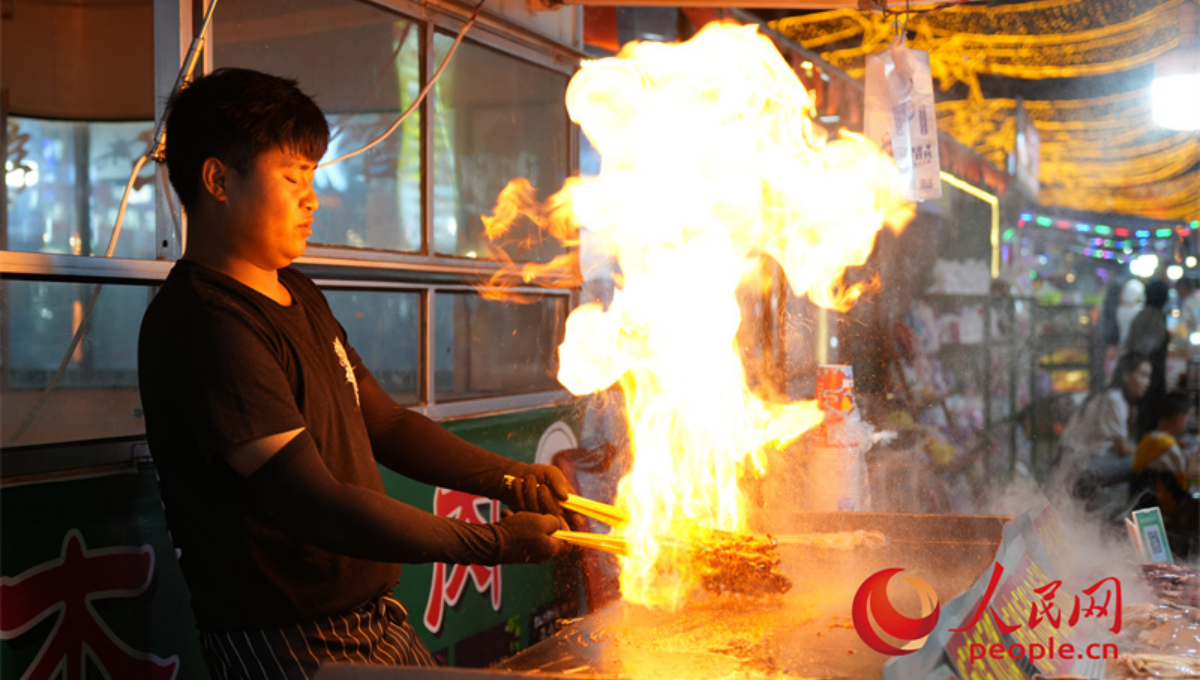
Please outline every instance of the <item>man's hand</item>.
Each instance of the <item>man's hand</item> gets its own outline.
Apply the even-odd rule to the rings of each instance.
[[[555,531],[569,529],[561,517],[529,512],[518,512],[507,516],[495,525],[500,535],[500,548],[499,563],[541,563],[570,550],[570,545],[551,536]]]
[[[505,490],[501,499],[515,512],[528,511],[563,517],[564,512],[558,501],[565,501],[574,490],[563,474],[557,467],[550,465],[516,463],[505,477]]]

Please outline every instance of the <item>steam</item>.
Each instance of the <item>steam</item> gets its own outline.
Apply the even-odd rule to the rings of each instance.
[[[1085,503],[1070,493],[1068,480],[1060,478],[1042,484],[1027,478],[1017,478],[984,500],[982,507],[984,513],[1011,517],[1021,514],[1036,506],[1044,498],[1050,502],[1056,518],[1069,542],[1070,550],[1066,552],[1066,573],[1060,575],[1068,592],[1078,593],[1103,578],[1116,577],[1121,581],[1125,603],[1153,602],[1153,594],[1143,580],[1140,566],[1144,560],[1136,554],[1121,520],[1130,514],[1123,499],[1115,499],[1097,508],[1088,508]]]

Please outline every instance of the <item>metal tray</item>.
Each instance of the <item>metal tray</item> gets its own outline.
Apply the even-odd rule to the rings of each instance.
[[[701,594],[675,611],[654,610],[618,602],[565,626],[557,634],[494,666],[492,670],[549,676],[644,680],[738,678],[878,678],[888,657],[868,649],[857,636],[850,619],[852,597],[864,579],[879,570],[898,567],[930,584],[943,604],[969,587],[991,564],[1002,538],[1005,517],[860,513],[778,513],[753,517],[755,529],[773,534],[780,542],[781,569],[795,584],[788,594],[765,600]],[[877,531],[887,539],[882,546],[843,548],[807,546],[810,533]],[[915,597],[902,584],[888,591],[901,610],[916,611]]]

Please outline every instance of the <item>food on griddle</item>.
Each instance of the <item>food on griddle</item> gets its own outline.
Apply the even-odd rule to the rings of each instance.
[[[763,536],[711,530],[693,533],[693,539],[688,546],[690,556],[700,573],[702,586],[706,590],[718,593],[734,593],[754,597],[785,593],[792,587],[792,582],[778,571],[780,561],[777,542],[769,535]]]
[[[703,528],[688,521],[679,521],[673,528],[673,536],[663,541],[671,568],[689,564],[698,571],[702,588],[717,593],[733,593],[755,597],[788,592],[792,585],[791,581],[779,572],[778,542],[769,535],[760,536]],[[618,534],[598,535],[585,532],[557,531],[554,536],[567,542],[624,556],[630,555],[628,538]],[[620,528],[630,521],[627,513],[613,506],[572,495],[562,505],[567,509]]]
[[[737,594],[755,597],[786,593],[792,586],[791,581],[778,571],[780,560],[777,541],[769,535],[763,536],[693,528],[677,530],[675,537],[662,541],[666,550],[662,556],[663,567],[669,569],[695,570],[704,589],[719,594]],[[612,534],[606,535],[559,531],[554,536],[580,546],[603,550],[619,555],[629,555],[629,542],[627,537]]]

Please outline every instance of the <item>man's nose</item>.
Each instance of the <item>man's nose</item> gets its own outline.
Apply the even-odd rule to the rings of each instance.
[[[302,207],[314,211],[318,209],[319,205],[319,198],[311,183],[309,183],[307,191],[302,198]]]

